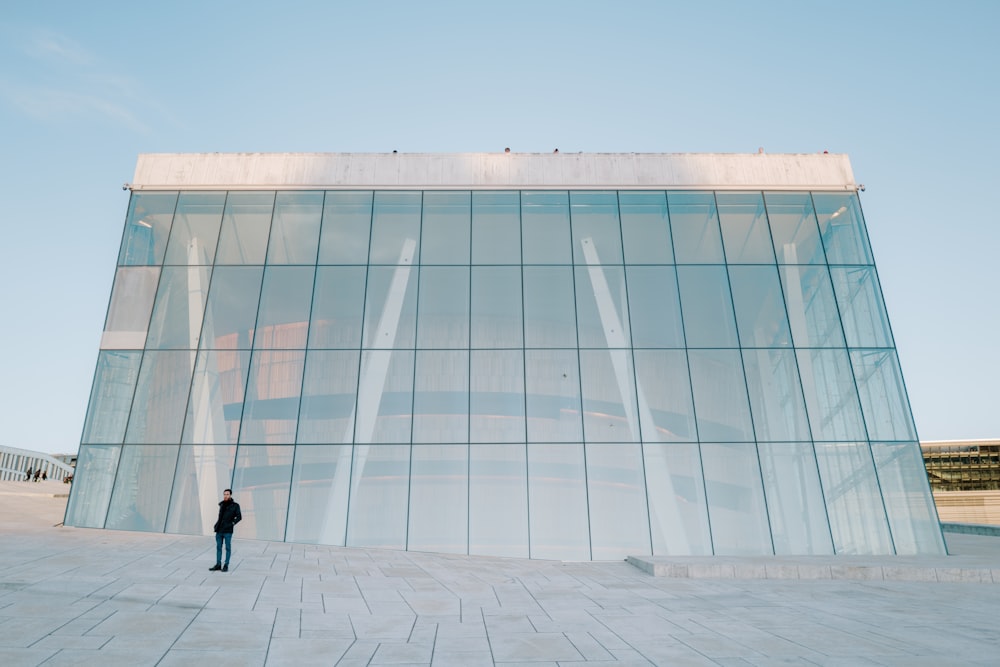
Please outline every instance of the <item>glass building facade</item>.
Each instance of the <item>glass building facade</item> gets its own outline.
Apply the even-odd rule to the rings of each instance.
[[[211,533],[222,489],[231,487],[244,512],[236,537],[305,543],[563,560],[608,560],[632,555],[893,554],[945,552],[856,191],[609,188],[376,188],[139,190],[132,193],[67,514],[66,525],[192,534]]]

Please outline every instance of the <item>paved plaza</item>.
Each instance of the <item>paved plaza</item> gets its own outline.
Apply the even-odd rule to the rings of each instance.
[[[821,665],[997,665],[1000,654],[1000,538],[947,534],[950,550],[958,555],[937,559],[900,558],[845,560],[843,566],[807,559],[656,559],[649,573],[630,563],[568,563],[380,551],[245,540],[236,538],[230,573],[212,572],[214,538],[70,528],[61,526],[68,486],[52,481],[43,483],[0,482],[0,665],[455,665]]]

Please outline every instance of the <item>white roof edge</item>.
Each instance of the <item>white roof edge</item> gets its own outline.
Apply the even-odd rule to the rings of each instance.
[[[857,190],[848,156],[841,154],[757,154],[559,153],[225,153],[164,153],[139,155],[132,185],[133,190],[197,189],[247,189],[364,188],[368,189],[555,188],[647,189],[660,188],[713,189]]]

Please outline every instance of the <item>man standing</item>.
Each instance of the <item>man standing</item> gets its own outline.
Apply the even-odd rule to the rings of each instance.
[[[216,535],[216,564],[210,570],[227,572],[231,555],[231,544],[234,527],[242,518],[239,504],[232,499],[231,489],[225,489],[223,499],[219,504],[219,517],[214,527]],[[221,558],[223,543],[225,543],[226,556],[224,565]]]

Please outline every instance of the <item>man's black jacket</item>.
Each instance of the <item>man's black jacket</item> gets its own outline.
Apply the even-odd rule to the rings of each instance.
[[[240,505],[231,499],[227,501],[225,500],[219,502],[219,517],[214,527],[215,533],[233,533],[234,525],[242,520]]]

